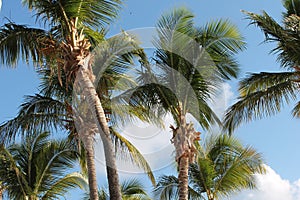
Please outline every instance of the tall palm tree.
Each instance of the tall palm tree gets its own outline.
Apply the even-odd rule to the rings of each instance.
[[[236,138],[225,135],[213,135],[208,137],[203,146],[197,146],[198,156],[195,163],[190,165],[189,186],[190,194],[188,199],[205,199],[204,196],[206,196],[208,200],[218,199],[222,197],[229,197],[234,193],[246,189],[252,189],[256,187],[256,183],[255,174],[260,174],[265,173],[262,157],[256,150],[248,146],[244,147]],[[178,199],[178,192],[179,182],[177,178],[173,176],[162,176],[157,186],[154,190],[160,200],[172,199]]]
[[[31,131],[57,130],[66,131],[72,145],[73,143],[81,153],[81,157],[80,161],[83,161],[82,165],[84,170],[86,164],[84,161],[85,157],[85,153],[81,144],[79,136],[75,124],[70,103],[72,95],[72,87],[66,88],[58,83],[58,74],[50,70],[40,70],[39,74],[42,80],[40,87],[40,93],[33,96],[27,96],[24,103],[20,107],[19,114],[14,118],[3,123],[0,127],[0,135],[3,142],[15,137],[17,133],[23,135]],[[124,154],[128,154],[132,161],[146,172],[153,185],[155,185],[155,179],[153,174],[149,165],[140,152],[134,146],[134,145],[121,135],[117,130],[111,127],[111,135],[117,155],[124,156]],[[145,121],[149,121],[150,119],[147,114],[144,113],[145,109],[141,109],[137,105],[133,106],[127,106],[125,113],[121,110],[114,109],[114,116],[111,114],[106,116],[111,118],[111,123],[119,119],[118,114],[122,115],[122,120],[128,122],[133,116],[133,115]],[[107,98],[104,104],[103,104],[106,111],[112,114],[110,106],[113,104],[107,104]],[[60,77],[64,82],[65,78],[63,71]],[[95,126],[93,123],[92,126],[86,129],[89,129]],[[135,110],[133,113],[127,113],[128,112]],[[109,68],[107,69],[110,71],[113,69]],[[104,74],[104,76],[108,76],[108,74]],[[110,74],[111,78],[114,75]],[[118,99],[118,96],[113,97]]]
[[[173,133],[172,143],[173,141],[176,151],[176,158],[179,168],[179,200],[188,200],[188,168],[189,164],[194,162],[195,153],[196,153],[194,142],[200,139],[199,134],[194,128],[192,123],[187,122],[186,115],[190,114],[196,118],[204,129],[208,129],[211,123],[220,122],[207,103],[212,97],[217,86],[222,80],[237,76],[238,68],[238,64],[234,58],[235,54],[244,48],[244,44],[243,39],[236,27],[226,20],[218,20],[210,22],[202,27],[194,27],[194,15],[188,10],[184,8],[179,8],[171,11],[162,16],[158,22],[157,27],[157,31],[158,35],[154,42],[156,48],[155,55],[153,59],[157,68],[153,70],[149,65],[145,64],[147,70],[141,74],[141,79],[145,85],[135,92],[134,100],[144,102],[152,107],[161,106],[172,114],[175,124],[171,126]]]
[[[142,183],[135,179],[130,179],[122,182],[121,185],[122,199],[125,200],[151,200],[146,191],[146,190],[142,184]],[[109,196],[105,188],[101,188],[98,193],[99,193],[99,200],[105,200],[109,199]],[[89,198],[87,194],[84,198],[84,199],[89,200]]]
[[[121,4],[121,0],[60,0],[56,1],[42,0],[22,0],[23,4],[31,10],[33,10],[38,21],[50,29],[33,28],[17,24],[10,22],[2,26],[0,30],[0,62],[14,67],[21,58],[27,62],[32,61],[34,65],[41,67],[48,67],[60,73],[62,68],[66,76],[66,82],[72,84],[76,74],[82,88],[88,88],[82,95],[90,104],[91,112],[94,118],[104,146],[110,195],[111,199],[120,200],[121,196],[118,178],[117,167],[115,161],[115,154],[112,142],[110,136],[110,131],[102,105],[95,88],[93,71],[90,65],[91,51],[96,45],[103,41],[103,31],[99,31],[108,24],[117,16]],[[89,169],[89,178],[91,199],[98,199],[97,194],[97,186],[95,172],[95,167],[92,161],[94,157],[93,144],[93,134],[85,132],[82,136],[87,153]],[[59,74],[60,85],[63,84]]]
[[[45,199],[56,199],[59,197],[64,196],[68,189],[79,187],[82,189],[87,186],[87,182],[81,174],[76,172],[70,173],[70,171],[79,157],[77,153],[67,140],[54,141],[56,140],[49,140],[49,133],[45,133],[28,135],[21,144],[12,144],[7,147],[1,146],[0,161],[0,179],[5,191],[10,199],[26,199],[30,200]]]
[[[286,10],[283,14],[282,24],[281,25],[265,12],[258,14],[247,12],[244,13],[252,20],[251,24],[255,24],[264,32],[266,42],[276,42],[277,46],[271,51],[277,54],[282,68],[286,70],[282,72],[270,72],[252,73],[241,81],[239,87],[240,95],[238,101],[228,109],[224,121],[224,126],[231,134],[239,124],[243,122],[247,122],[251,120],[258,119],[278,113],[284,104],[288,103],[292,100],[296,100],[299,87],[299,80],[300,70],[299,65],[300,61],[299,50],[300,38],[299,33],[300,29],[299,25],[300,19],[300,0],[284,0],[283,4]],[[300,117],[300,101],[295,106],[292,113],[295,117]]]

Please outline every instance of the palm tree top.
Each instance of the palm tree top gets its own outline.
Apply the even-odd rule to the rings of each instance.
[[[40,134],[28,134],[22,144],[15,143],[6,147],[2,146],[0,156],[0,175],[1,183],[5,188],[8,195],[11,199],[35,199],[39,198],[44,199],[56,199],[65,195],[68,189],[79,187],[83,190],[87,185],[87,180],[78,172],[69,173],[71,168],[72,169],[79,155],[67,140],[49,140],[49,133],[45,132]]]
[[[121,6],[122,0],[59,0],[22,0],[23,5],[34,11],[37,22],[39,20],[44,23],[48,23],[52,27],[61,26],[66,28],[67,33],[71,33],[73,25],[70,23],[74,23],[75,27],[88,27],[93,29],[102,28],[109,24],[112,20],[118,16],[118,12]]]

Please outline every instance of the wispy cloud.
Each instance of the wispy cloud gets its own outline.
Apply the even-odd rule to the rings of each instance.
[[[234,97],[234,92],[233,92],[231,87],[230,84],[226,83],[222,83],[220,87],[217,92],[216,96],[215,96],[210,104],[210,105],[219,118],[222,118],[225,112],[228,107],[232,102]]]

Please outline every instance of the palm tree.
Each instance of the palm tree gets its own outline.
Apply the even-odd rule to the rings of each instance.
[[[153,70],[146,62],[145,66],[147,69],[144,73],[140,73],[145,85],[135,92],[134,101],[140,101],[153,108],[161,106],[172,114],[176,127],[172,126],[173,135],[172,142],[174,143],[176,151],[176,158],[179,168],[179,200],[188,200],[188,167],[190,163],[193,163],[196,151],[194,142],[200,139],[199,134],[194,128],[192,123],[187,122],[186,115],[190,114],[198,120],[202,127],[206,129],[213,123],[220,122],[207,103],[211,98],[218,83],[225,79],[229,79],[237,76],[238,68],[238,64],[233,56],[244,48],[244,44],[243,39],[235,26],[226,20],[219,20],[210,22],[202,27],[194,27],[193,14],[185,8],[178,8],[162,16],[157,25],[157,29],[158,35],[154,42],[156,48],[155,55],[153,59],[157,68]]]
[[[300,0],[284,0],[283,4],[286,10],[283,14],[282,26],[278,23],[270,16],[265,12],[258,14],[247,12],[245,12],[252,21],[251,24],[255,24],[264,32],[265,36],[266,42],[276,42],[277,46],[271,51],[278,54],[278,60],[286,71],[274,73],[275,72],[270,72],[252,73],[241,81],[239,87],[240,95],[238,101],[228,109],[224,121],[224,126],[231,134],[240,123],[273,115],[279,112],[284,104],[296,99],[299,86],[299,75],[300,70],[299,65],[300,61],[299,52],[300,37],[298,33],[300,29],[299,25],[300,19]],[[295,106],[292,113],[295,117],[300,117],[300,101]]]
[[[260,174],[265,173],[265,170],[261,156],[256,150],[248,146],[244,147],[239,141],[239,140],[231,136],[225,135],[213,135],[208,137],[203,146],[197,146],[198,156],[195,164],[190,165],[189,188],[190,194],[189,199],[204,199],[206,195],[208,200],[218,199],[222,197],[229,197],[234,193],[246,189],[252,189],[256,187],[255,174]],[[177,178],[173,176],[162,176],[157,186],[154,191],[159,199],[178,199],[178,192],[179,182]]]
[[[72,169],[75,161],[79,158],[77,153],[71,145],[65,140],[56,141],[54,140],[49,140],[49,133],[45,132],[40,134],[32,134],[25,137],[23,144],[12,144],[7,147],[1,146],[0,163],[0,179],[4,188],[10,199],[27,199],[31,200],[44,199],[56,199],[61,196],[65,195],[68,189],[79,187],[82,189],[87,186],[87,182],[81,174],[76,172],[70,173],[70,169]]]
[[[69,141],[81,152],[81,161],[82,168],[85,172],[86,161],[85,163],[85,153],[82,146],[75,124],[70,103],[72,95],[72,88],[71,86],[67,89],[59,84],[58,74],[50,70],[42,70],[38,72],[42,81],[40,85],[40,93],[33,96],[27,96],[24,103],[20,107],[19,114],[14,118],[4,123],[0,126],[0,135],[3,142],[15,137],[17,133],[23,135],[37,130],[41,131],[46,130],[65,130],[68,134]],[[140,152],[134,146],[134,145],[121,135],[117,130],[110,126],[111,131],[111,135],[114,145],[115,145],[116,155],[124,156],[125,154],[129,154],[130,160],[146,172],[153,185],[155,185],[155,178],[149,165]],[[132,115],[136,116],[145,121],[149,121],[151,119],[143,112],[145,111],[136,106],[127,106],[128,109],[124,115],[121,109],[120,113],[122,116],[122,120],[127,122],[131,119]],[[110,115],[111,123],[121,117],[118,117],[117,109],[114,109],[114,116]],[[113,104],[108,104],[106,99],[104,106],[106,112],[112,113],[110,106]],[[63,81],[66,79],[62,71],[61,76]],[[126,113],[134,109],[134,113]],[[94,124],[92,126],[87,128],[88,129],[93,128]],[[112,71],[111,67],[106,70]],[[104,77],[109,75],[104,73]],[[110,74],[111,78],[114,74]]]
[[[142,184],[142,183],[135,179],[130,179],[122,182],[121,185],[122,199],[125,200],[151,200],[146,191],[146,190]],[[106,189],[105,188],[101,188],[98,193],[99,199],[100,200],[105,200],[109,199],[109,196]],[[89,200],[89,197],[87,193],[84,198],[84,199]]]
[[[84,90],[83,97],[87,99],[90,104],[91,112],[94,118],[104,146],[110,195],[111,199],[120,200],[121,196],[118,178],[117,167],[115,161],[115,153],[110,136],[110,131],[102,105],[95,88],[93,71],[90,65],[91,49],[104,40],[103,32],[103,28],[108,24],[117,16],[121,4],[121,0],[89,0],[85,1],[81,0],[60,0],[56,1],[42,0],[38,1],[34,0],[22,0],[23,4],[35,12],[36,20],[50,29],[33,28],[11,22],[2,26],[0,30],[0,51],[1,63],[5,63],[9,66],[15,66],[21,58],[27,62],[31,60],[35,66],[49,68],[60,73],[62,69],[66,76],[66,80],[67,84],[72,84],[76,74],[82,88],[89,88],[88,90]],[[97,194],[97,186],[95,173],[93,144],[93,135],[90,133],[86,133],[82,136],[87,154],[89,170],[89,179],[91,199],[98,199]],[[59,83],[63,85],[60,74],[59,77]]]

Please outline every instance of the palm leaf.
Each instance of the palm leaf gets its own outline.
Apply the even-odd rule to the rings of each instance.
[[[286,10],[287,11],[283,13],[285,18],[286,17],[287,17],[293,14],[300,16],[300,11],[299,6],[300,8],[300,2],[297,0],[283,0],[282,3]]]
[[[154,188],[153,192],[156,198],[160,199],[161,200],[170,200],[177,199],[179,198],[178,187],[179,182],[177,177],[171,175],[169,176],[164,175],[159,178],[159,181],[155,188]],[[189,200],[201,200],[205,198],[197,191],[193,188],[189,186]]]
[[[289,27],[285,28],[281,26],[271,17],[265,12],[261,15],[256,14],[247,12],[245,12],[249,17],[252,21],[252,23],[258,26],[264,33],[266,38],[266,42],[277,42],[277,47],[271,51],[279,54],[277,59],[281,62],[281,66],[292,70],[294,66],[299,64],[300,59],[297,53],[299,50],[298,45],[294,45],[300,43],[300,39],[298,33],[294,30]]]
[[[41,50],[47,41],[50,41],[50,37],[49,33],[41,29],[35,28],[30,28],[24,25],[18,25],[12,22],[3,25],[0,29],[0,51],[1,63],[10,66],[15,66],[18,61],[22,60],[28,63],[31,59],[35,65],[40,64],[38,63],[43,57],[41,54]]]
[[[6,185],[6,189],[9,197],[15,199],[25,199],[29,197],[36,198],[46,195],[50,199],[57,199],[58,196],[64,196],[67,188],[83,187],[85,180],[81,175],[75,174],[67,174],[65,170],[69,170],[73,167],[74,161],[78,160],[78,155],[67,141],[49,141],[49,133],[45,132],[40,134],[31,134],[26,136],[24,142],[21,144],[14,144],[2,149],[1,160],[0,158],[2,164],[0,168],[0,179],[2,180],[2,184]],[[16,182],[11,182],[13,180]]]
[[[0,126],[1,142],[8,142],[12,140],[19,134],[23,135],[28,132],[44,131],[48,130],[52,128],[57,129],[64,128],[66,117],[65,109],[65,105],[62,103],[49,97],[45,97],[37,94],[34,96],[27,96],[24,103],[20,106],[19,114],[14,118],[4,123]]]
[[[241,122],[247,122],[254,119],[259,119],[265,116],[270,116],[275,114],[280,111],[283,104],[288,103],[296,98],[296,92],[298,87],[298,83],[294,82],[299,75],[296,73],[261,73],[259,74],[253,74],[248,78],[241,82],[241,89],[240,87],[241,96],[238,102],[231,106],[227,111],[224,120],[224,127],[229,130],[230,134]]]
[[[71,19],[77,19],[78,25],[86,25],[93,28],[103,27],[105,25],[111,22],[117,15],[122,1],[118,0],[65,0],[53,1],[43,0],[39,1],[33,0],[23,0],[23,4],[36,12],[36,16],[37,20],[44,22],[50,21],[50,25],[55,25],[60,24],[65,26],[69,26]]]
[[[154,192],[155,196],[159,198],[161,200],[166,200],[177,199],[179,198],[178,193],[178,183],[179,185],[178,179],[174,176],[163,176],[159,178],[159,181],[157,185],[154,190]]]
[[[217,20],[209,22],[204,26],[197,29],[196,35],[196,39],[205,49],[218,69],[219,72],[222,78],[229,79],[232,77],[236,78],[238,74],[239,70],[237,62],[233,55],[241,51],[245,48],[245,43],[241,35],[236,26],[229,22],[229,20],[224,20],[220,19],[222,20]]]
[[[82,174],[75,172],[74,172],[67,175],[62,178],[60,178],[57,182],[52,185],[51,186],[41,198],[42,199],[56,199],[63,194],[67,193],[69,189],[75,188],[79,187],[79,188],[83,189],[87,188],[88,184],[86,179]]]

